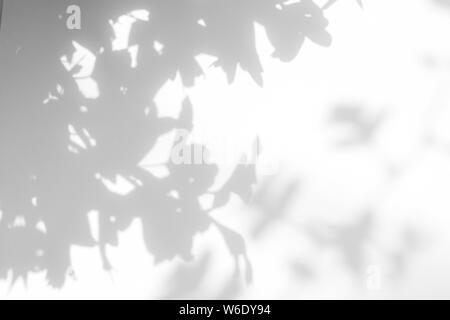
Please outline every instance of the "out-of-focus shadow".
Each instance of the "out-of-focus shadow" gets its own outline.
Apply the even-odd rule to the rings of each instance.
[[[291,262],[290,266],[291,270],[290,270],[294,275],[296,278],[303,282],[303,281],[307,281],[314,280],[317,275],[315,271],[314,272],[314,267],[306,262],[301,260],[300,258],[296,258]]]
[[[282,183],[285,184],[278,190],[274,190],[274,184],[276,179],[281,180],[275,175],[264,182],[256,193],[252,201],[251,205],[258,213],[258,219],[253,229],[252,236],[256,238],[260,237],[266,230],[268,228],[276,222],[284,218],[291,203],[299,191],[300,183],[298,180],[294,180]]]
[[[371,239],[371,235],[373,228],[373,215],[370,211],[361,215],[358,220],[347,225],[312,228],[308,231],[311,238],[318,246],[332,248],[342,256],[344,262],[351,271],[358,275],[364,274],[366,266],[365,259],[365,247]]]
[[[337,126],[342,126],[349,130],[348,135],[337,143],[341,146],[349,146],[362,145],[371,143],[377,131],[385,119],[386,114],[382,112],[375,114],[369,114],[361,105],[350,105],[347,104],[343,105],[339,105],[334,108],[330,116],[330,121]]]
[[[210,253],[206,253],[197,261],[193,262],[189,265],[181,265],[174,271],[170,277],[170,283],[166,293],[163,299],[187,299],[192,298],[192,294],[196,292],[205,276],[208,270],[211,258]]]
[[[404,229],[400,231],[400,242],[393,250],[391,249],[389,253],[385,254],[390,263],[390,270],[389,277],[394,281],[400,281],[407,271],[410,262],[415,256],[426,244],[425,240],[424,240],[422,235],[416,230],[410,227],[404,227]]]
[[[376,234],[376,217],[374,212],[369,211],[360,214],[357,218],[347,224],[335,225],[320,224],[306,226],[306,233],[308,237],[317,248],[328,249],[339,257],[341,261],[355,278],[359,284],[363,284],[368,271],[373,262],[370,257],[375,252],[378,254],[377,267],[384,270],[384,274],[389,281],[393,284],[401,280],[406,273],[409,263],[424,245],[423,237],[417,230],[407,226],[403,226],[397,230],[399,241],[386,247],[381,239]],[[306,263],[307,257],[300,256],[292,262],[291,268],[300,280],[309,280],[314,279],[317,275],[311,265]]]
[[[449,9],[450,9],[450,3],[448,1],[444,0],[431,0],[435,3],[444,8]]]

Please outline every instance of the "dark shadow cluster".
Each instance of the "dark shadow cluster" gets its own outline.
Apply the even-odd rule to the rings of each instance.
[[[193,130],[193,109],[187,97],[178,118],[160,117],[153,99],[166,81],[180,75],[184,86],[192,86],[203,73],[195,57],[205,54],[216,57],[215,67],[223,69],[229,81],[233,82],[238,66],[249,73],[256,83],[263,85],[263,70],[255,46],[255,22],[264,28],[274,48],[273,56],[288,62],[296,56],[306,39],[325,46],[331,43],[323,10],[310,0],[304,0],[288,4],[278,0],[129,0],[76,0],[50,1],[6,0],[3,5],[0,39],[0,211],[0,277],[6,278],[11,271],[14,280],[27,277],[30,272],[45,271],[50,285],[62,288],[71,269],[70,247],[75,246],[98,247],[106,269],[111,268],[106,251],[108,245],[117,246],[119,232],[128,228],[134,219],[141,219],[146,247],[157,262],[179,256],[189,260],[194,235],[213,225],[217,226],[235,259],[244,256],[250,274],[244,239],[237,233],[214,221],[208,212],[227,203],[230,194],[235,193],[248,202],[256,177],[253,166],[240,165],[228,183],[215,196],[214,206],[206,211],[199,203],[200,196],[207,194],[218,172],[217,165],[165,165],[168,175],[160,178],[137,165],[153,147],[160,136],[175,129]],[[72,50],[73,40],[95,53],[97,59],[93,77],[98,83],[100,95],[97,99],[87,99],[81,93],[72,76],[79,70],[66,71],[59,59]],[[139,44],[138,68],[131,68],[129,53],[113,51],[110,44],[115,34],[107,22],[135,9],[147,9],[150,13],[150,22],[137,23],[133,28],[129,44]],[[77,4],[82,8],[82,30],[69,30],[65,27],[67,6]],[[119,195],[108,190],[102,180],[114,181],[119,175],[131,182],[136,190],[126,195]],[[93,211],[99,214],[99,240],[93,239],[87,214]],[[75,130],[85,148],[76,147],[69,137]],[[164,46],[162,53],[154,49],[155,40]],[[56,93],[46,103],[42,102],[56,87]]]

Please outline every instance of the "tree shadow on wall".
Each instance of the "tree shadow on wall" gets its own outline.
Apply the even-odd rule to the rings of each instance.
[[[168,80],[179,74],[185,87],[192,86],[202,70],[195,58],[201,53],[217,57],[214,66],[222,69],[231,84],[240,65],[259,85],[263,85],[263,70],[255,48],[255,22],[263,26],[275,50],[272,56],[287,62],[296,56],[306,39],[327,47],[332,39],[325,29],[327,25],[322,9],[309,0],[288,4],[275,0],[188,1],[182,0],[135,0],[127,1],[95,0],[49,1],[5,0],[0,40],[0,211],[0,277],[5,278],[11,273],[14,281],[20,278],[26,280],[28,273],[45,271],[50,285],[61,288],[71,268],[70,246],[98,247],[106,269],[111,268],[105,247],[118,245],[118,233],[128,228],[133,219],[139,218],[142,222],[146,247],[158,262],[178,256],[189,260],[193,236],[213,225],[217,225],[235,259],[244,256],[249,268],[244,239],[237,233],[220,225],[208,213],[217,207],[225,205],[230,193],[236,193],[246,200],[256,181],[254,166],[238,166],[231,180],[215,197],[220,197],[211,208],[203,209],[198,199],[209,192],[218,172],[217,165],[165,165],[166,174],[162,178],[137,165],[163,134],[180,129],[191,131],[193,126],[193,108],[187,96],[178,117],[161,117],[152,99]],[[126,50],[113,51],[111,45],[114,34],[109,21],[136,9],[147,9],[150,13],[150,21],[136,24],[132,30],[129,46],[139,44],[138,68],[130,67],[130,56]],[[68,70],[61,62],[61,57],[72,51],[75,42],[89,49],[97,58],[91,75],[81,75],[86,61],[79,61]],[[66,8],[74,3],[82,8],[82,30],[67,30],[66,25]],[[125,195],[111,192],[106,186],[119,176],[127,180],[135,190]],[[98,86],[99,97],[87,97],[80,90],[80,82],[91,82],[94,78]],[[99,238],[93,239],[87,214],[94,211],[99,215]],[[163,51],[155,50],[155,42],[162,44]]]

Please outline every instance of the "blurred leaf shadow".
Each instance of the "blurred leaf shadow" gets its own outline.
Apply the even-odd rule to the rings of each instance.
[[[379,112],[376,114],[371,114],[360,105],[352,104],[342,104],[336,106],[332,111],[329,121],[337,126],[341,126],[349,130],[348,135],[339,141],[337,144],[343,147],[350,146],[371,144],[378,130],[385,120],[387,115],[383,112]]]

